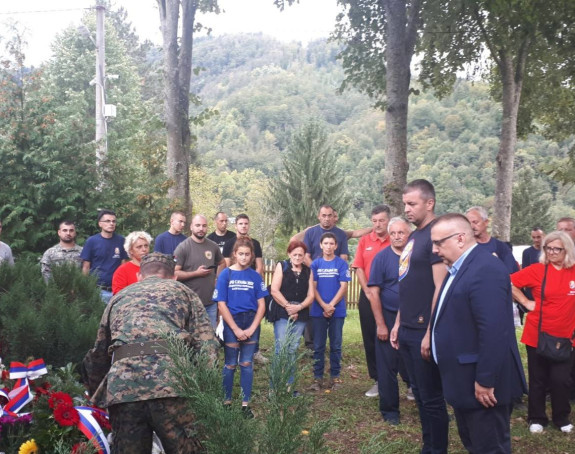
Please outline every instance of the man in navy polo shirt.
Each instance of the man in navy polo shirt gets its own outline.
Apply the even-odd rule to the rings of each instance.
[[[112,277],[117,268],[129,257],[124,248],[124,237],[115,233],[116,225],[116,213],[110,210],[101,210],[98,214],[98,222],[101,232],[88,238],[84,246],[80,256],[83,261],[82,270],[85,275],[89,274],[96,275],[98,279],[98,286],[100,287],[102,300],[107,304],[112,296]]]

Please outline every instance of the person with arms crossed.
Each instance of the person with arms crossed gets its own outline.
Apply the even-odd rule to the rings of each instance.
[[[434,211],[436,199],[433,185],[426,180],[420,179],[407,184],[403,192],[404,213],[407,219],[416,226],[416,230],[412,232],[400,258],[399,279],[399,299],[400,303],[395,325],[390,334],[390,342],[394,348],[398,348],[407,370],[420,415],[423,439],[422,453],[438,454],[448,452],[448,416],[437,365],[430,360],[430,319],[432,311],[435,306],[440,285],[447,273],[447,269],[438,256],[432,252],[431,233],[431,224],[435,217]]]
[[[368,290],[368,283],[372,261],[378,252],[389,246],[390,242],[387,229],[390,216],[390,208],[386,205],[378,205],[371,210],[371,220],[373,228],[372,232],[362,237],[359,241],[356,251],[356,255],[351,268],[355,268],[357,278],[361,287],[358,306],[360,319],[360,323],[369,377],[376,383],[364,394],[368,397],[378,397],[378,377],[375,356],[376,324],[370,302],[367,296]]]
[[[52,274],[52,267],[61,265],[65,263],[71,263],[81,268],[82,266],[82,260],[80,256],[83,247],[76,245],[76,231],[74,222],[70,221],[62,221],[59,225],[57,233],[59,238],[59,243],[45,251],[41,260],[41,271],[45,281],[48,282]]]
[[[432,317],[432,348],[433,358],[440,371],[444,395],[447,401],[454,409],[459,434],[464,447],[471,453],[511,453],[510,418],[514,400],[526,392],[526,385],[516,339],[511,301],[511,289],[506,266],[486,249],[478,247],[471,225],[464,215],[451,213],[441,216],[433,224],[431,231],[433,250],[448,267],[449,273],[441,287],[439,299]]]

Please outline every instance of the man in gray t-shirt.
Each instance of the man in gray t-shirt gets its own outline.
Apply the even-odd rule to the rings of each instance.
[[[219,265],[225,262],[218,245],[205,237],[207,232],[207,218],[199,214],[193,217],[190,227],[192,236],[178,245],[174,253],[176,261],[175,274],[177,279],[196,292],[204,305],[214,329],[217,324],[217,303],[212,301],[212,296],[215,286],[216,272]]]

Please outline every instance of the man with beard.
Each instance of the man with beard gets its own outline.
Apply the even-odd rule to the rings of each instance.
[[[207,217],[199,214],[193,217],[190,227],[191,231],[191,236],[177,246],[174,255],[176,260],[175,273],[176,278],[196,293],[204,305],[214,329],[217,325],[217,303],[212,301],[212,295],[215,287],[216,271],[218,267],[224,263],[224,259],[217,244],[206,238],[207,228]]]
[[[71,263],[81,268],[83,263],[80,255],[82,251],[82,247],[76,244],[76,231],[74,222],[66,220],[60,223],[57,233],[59,238],[59,243],[45,251],[41,260],[41,272],[46,282],[48,282],[52,274],[52,267],[61,265],[67,263]]]

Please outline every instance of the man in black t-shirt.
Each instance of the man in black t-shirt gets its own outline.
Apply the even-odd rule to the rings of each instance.
[[[230,266],[234,246],[237,238],[248,238],[253,242],[254,246],[255,261],[253,262],[251,267],[257,271],[263,278],[264,274],[263,255],[260,243],[256,240],[250,237],[249,236],[250,221],[247,214],[241,214],[236,217],[236,235],[226,242],[223,248],[223,255],[226,262],[226,266]]]
[[[411,235],[400,257],[399,274],[399,310],[395,324],[390,335],[390,342],[394,348],[398,348],[407,370],[418,407],[422,428],[424,453],[447,453],[449,421],[438,368],[430,357],[430,318],[435,305],[440,287],[447,273],[447,269],[440,257],[432,253],[431,226],[434,219],[435,193],[433,185],[425,179],[411,181],[403,190],[404,216],[417,227]]]
[[[215,215],[214,219],[216,226],[215,232],[210,233],[207,237],[208,239],[216,243],[219,247],[221,252],[223,253],[223,249],[226,242],[231,239],[236,237],[236,233],[227,229],[228,223],[228,216],[223,212],[219,212]]]

